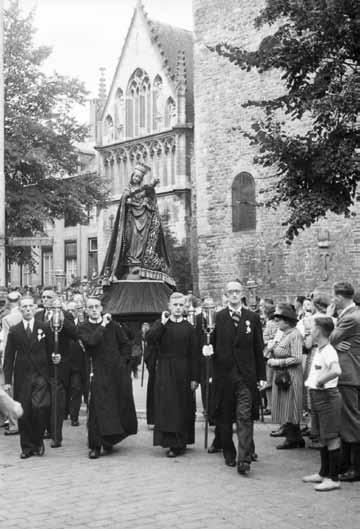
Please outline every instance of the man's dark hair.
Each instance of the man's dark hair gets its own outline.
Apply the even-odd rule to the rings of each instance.
[[[314,318],[314,322],[317,327],[321,329],[323,335],[328,338],[334,329],[334,323],[332,318],[327,316],[320,316],[322,317]]]
[[[264,298],[264,302],[267,304],[272,305],[274,305],[274,300],[271,298]]]
[[[340,295],[344,297],[345,298],[352,299],[354,295],[354,289],[352,285],[350,283],[346,282],[339,282],[334,285],[334,291],[335,295]]]

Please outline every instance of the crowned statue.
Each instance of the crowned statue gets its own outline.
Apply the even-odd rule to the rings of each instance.
[[[114,225],[102,270],[102,275],[108,277],[112,283],[117,280],[157,280],[165,282],[171,286],[175,286],[175,282],[170,273],[170,264],[166,248],[164,235],[157,203],[155,187],[160,180],[154,179],[148,184],[143,183],[145,175],[150,172],[150,167],[138,162],[131,175],[129,184],[122,194]]]

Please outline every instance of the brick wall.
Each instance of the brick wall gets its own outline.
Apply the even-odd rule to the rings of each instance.
[[[198,263],[198,279],[200,294],[211,293],[219,300],[224,283],[231,278],[238,278],[245,281],[252,275],[257,281],[259,295],[270,295],[278,299],[309,292],[318,285],[328,292],[336,280],[349,279],[358,287],[360,283],[360,218],[346,219],[332,215],[301,234],[289,249],[284,242],[284,229],[281,225],[286,213],[283,207],[275,211],[257,207],[257,226],[255,231],[232,233],[231,185],[238,172],[247,171],[255,178],[257,193],[268,184],[272,172],[252,163],[256,151],[241,134],[232,130],[235,126],[249,127],[259,111],[253,108],[244,108],[240,105],[250,98],[267,98],[281,93],[281,83],[277,72],[262,74],[245,72],[208,50],[206,46],[224,41],[254,49],[265,35],[265,30],[258,31],[254,28],[253,21],[264,2],[259,0],[194,0],[195,57],[195,186],[194,190],[196,218]]]

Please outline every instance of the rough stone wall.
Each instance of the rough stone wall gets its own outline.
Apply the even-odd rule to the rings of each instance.
[[[259,190],[268,184],[272,172],[254,164],[253,158],[256,151],[242,135],[231,129],[240,125],[247,129],[256,118],[258,110],[251,108],[243,108],[241,103],[254,98],[266,98],[280,93],[281,85],[278,72],[262,74],[255,72],[245,72],[208,50],[206,46],[225,41],[254,50],[268,30],[256,31],[253,22],[263,4],[263,0],[193,0],[195,36],[195,185],[199,289],[202,294],[209,292],[219,300],[224,283],[233,278],[238,278],[246,282],[252,275],[258,284],[257,294],[271,296],[277,299],[310,292],[315,287],[319,285],[328,292],[335,281],[346,278],[358,286],[360,275],[360,216],[348,220],[332,215],[301,234],[290,248],[285,245],[283,236],[285,229],[280,225],[286,216],[283,208],[273,211],[257,206],[257,230],[232,232],[231,185],[236,175],[244,170],[251,173],[256,183],[257,199],[261,200]]]

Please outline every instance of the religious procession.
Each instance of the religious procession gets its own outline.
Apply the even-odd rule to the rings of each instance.
[[[22,529],[240,529],[249,528],[301,529],[310,523],[332,529],[357,527],[360,468],[360,132],[360,2],[356,0],[126,0],[118,1],[0,0],[0,485],[0,525]]]
[[[211,297],[200,298],[175,291],[154,190],[155,182],[143,186],[143,178],[151,168],[139,163],[131,175],[129,187],[122,196],[103,267],[104,295],[74,293],[66,304],[53,286],[45,287],[40,298],[15,290],[9,291],[2,319],[1,342],[3,381],[1,397],[2,425],[6,436],[20,436],[20,459],[45,455],[45,439],[50,439],[50,448],[62,448],[63,422],[70,416],[71,426],[79,426],[79,414],[83,400],[87,407],[87,443],[91,460],[112,452],[114,446],[128,436],[137,434],[137,418],[131,379],[140,364],[148,370],[147,395],[147,422],[153,429],[153,445],[165,448],[167,458],[182,457],[195,441],[196,391],[200,386],[205,428],[205,446],[210,454],[223,453],[225,466],[236,467],[239,474],[245,476],[252,470],[251,465],[258,460],[253,422],[269,414],[277,428],[269,435],[285,439],[275,448],[282,450],[305,448],[305,435],[320,453],[319,469],[301,480],[315,484],[315,491],[330,491],[339,488],[342,481],[360,481],[360,412],[358,407],[360,380],[360,295],[348,281],[335,283],[332,298],[316,288],[309,297],[297,296],[293,304],[285,301],[276,304],[269,298],[258,299],[255,307],[249,307],[242,282],[235,278],[225,285],[224,306],[216,306]],[[163,309],[154,322],[139,322],[136,329],[108,310],[122,280],[128,283],[131,304],[139,303],[138,313],[144,311],[141,298],[147,281],[154,288],[173,288]],[[208,448],[208,425],[214,425],[214,436]],[[136,342],[141,344],[140,355],[132,355]],[[234,424],[237,441],[234,445]]]

